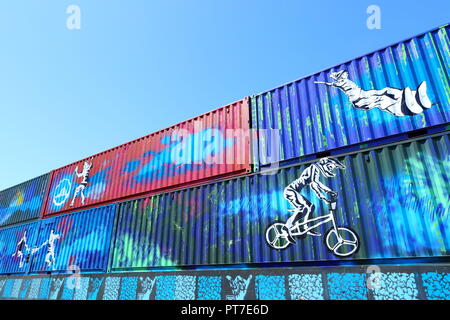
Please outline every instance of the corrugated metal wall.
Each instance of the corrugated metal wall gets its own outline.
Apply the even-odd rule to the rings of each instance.
[[[250,163],[250,139],[245,136],[249,128],[249,105],[248,98],[216,110],[164,130],[136,140],[88,159],[93,165],[89,175],[89,181],[84,192],[86,199],[83,205],[80,193],[71,206],[75,190],[79,185],[82,178],[76,177],[75,170],[78,165],[78,172],[82,172],[84,160],[55,171],[51,185],[50,193],[45,215],[49,215],[81,207],[100,203],[132,195],[196,183],[224,176],[245,173],[251,170]],[[244,134],[238,130],[245,130]]]
[[[450,119],[450,42],[448,33],[450,26],[446,26],[360,58],[252,97],[251,101],[252,117],[252,127],[259,129],[280,129],[281,138],[280,155],[281,161],[394,135],[414,130],[448,123]],[[429,108],[414,116],[397,116],[375,108],[371,110],[360,110],[355,108],[342,89],[314,82],[334,82],[330,73],[347,69],[348,78],[364,90],[382,90],[388,87],[400,89],[410,88],[415,91],[422,82],[426,81],[428,97],[433,105]],[[265,135],[261,135],[255,149],[255,161],[262,166],[269,164],[272,160],[268,158],[271,142]],[[370,99],[384,99],[385,102],[390,99],[387,94],[369,92]],[[416,94],[412,99],[420,100]],[[348,94],[356,93],[348,91]]]
[[[338,171],[335,178],[321,178],[320,181],[339,193],[336,217],[337,224],[351,229],[358,235],[360,243],[359,251],[351,257],[337,257],[325,246],[323,234],[331,228],[330,223],[319,226],[321,237],[307,236],[283,251],[272,249],[265,241],[265,230],[274,222],[280,220],[285,222],[291,213],[287,210],[292,208],[283,195],[284,189],[299,176],[311,163],[299,166],[285,168],[272,175],[253,175],[118,204],[115,239],[112,248],[112,270],[135,270],[159,266],[203,265],[247,263],[389,258],[443,256],[450,254],[450,195],[450,177],[449,134],[437,137],[356,153],[338,158],[348,169]],[[314,217],[327,213],[327,207],[307,188],[301,193],[316,206]]]
[[[47,195],[49,179],[50,179],[50,174],[46,174],[23,183],[2,191],[0,191],[0,226],[4,226],[27,221],[39,217]]]
[[[33,257],[30,272],[45,272],[49,271],[58,272],[66,272],[73,266],[71,270],[92,271],[106,271],[108,260],[110,243],[115,213],[115,205],[106,206],[41,220],[41,226],[36,240],[34,244],[40,250]],[[49,241],[51,238],[52,229],[56,237],[53,246],[54,256],[46,256],[49,252]]]
[[[2,228],[0,230],[0,274],[27,273],[29,269],[30,255],[30,251],[26,248],[31,249],[32,247],[38,232],[40,221],[35,221],[37,222],[28,223],[17,226]],[[23,254],[22,257],[18,251],[20,250]],[[22,243],[22,246],[17,244]],[[23,238],[24,242],[21,242]]]

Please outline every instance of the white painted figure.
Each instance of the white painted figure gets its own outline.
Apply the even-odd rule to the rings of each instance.
[[[22,237],[18,243],[17,243],[15,252],[13,253],[12,257],[17,256],[20,260],[19,264],[19,268],[22,268],[27,259],[26,258],[30,250],[27,243],[26,231],[25,231]]]
[[[289,236],[289,241],[293,243],[295,241],[291,236],[290,230],[300,219],[302,213],[304,223],[303,227],[306,231],[309,228],[306,222],[310,220],[310,216],[315,208],[313,204],[300,193],[305,187],[309,187],[319,199],[329,203],[331,202],[326,195],[330,195],[332,199],[338,198],[338,193],[322,183],[320,180],[321,175],[328,178],[336,175],[334,172],[335,169],[345,169],[346,167],[336,159],[330,158],[322,158],[318,163],[314,163],[308,167],[301,173],[300,177],[287,186],[284,191],[284,197],[294,206],[293,213],[286,223],[283,229]],[[320,235],[311,230],[306,233],[313,236],[320,236]]]
[[[227,296],[228,301],[229,300],[244,300],[246,294],[251,280],[252,280],[252,275],[251,275],[246,279],[240,276],[238,276],[233,280],[231,276],[227,275],[226,277],[228,281],[229,279],[231,289],[232,289],[233,296]]]
[[[83,165],[83,169],[81,173],[78,172],[78,165],[75,169],[75,173],[77,177],[82,179],[79,185],[76,187],[74,195],[70,204],[70,206],[73,206],[76,199],[79,194],[81,197],[81,201],[84,206],[85,202],[85,196],[84,191],[89,181],[89,177],[90,171],[93,165],[94,164],[87,162],[89,161],[85,161]]]
[[[55,241],[61,238],[62,237],[60,235],[55,233],[54,230],[55,229],[51,229],[50,235],[48,240],[44,242],[41,246],[42,247],[46,245],[47,247],[47,253],[45,258],[45,262],[46,262],[48,267],[54,267],[55,259]]]
[[[354,82],[348,78],[349,75],[347,71],[343,70],[338,72],[333,72],[330,76],[334,81],[330,83],[324,82],[314,82],[338,88],[345,93],[355,108],[362,110],[370,110],[376,108],[398,117],[409,116],[413,116],[421,113],[426,109],[431,108],[432,104],[427,95],[427,85],[425,81],[420,84],[416,91],[413,91],[408,87],[402,90],[388,87],[381,90],[363,90]]]

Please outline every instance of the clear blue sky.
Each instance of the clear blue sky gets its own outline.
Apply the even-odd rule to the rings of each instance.
[[[8,0],[0,3],[0,112],[1,125],[0,190],[47,172],[56,168],[147,134],[242,98],[274,87],[450,22],[450,0],[330,0],[326,1],[280,0],[193,0],[189,1],[111,0],[22,0],[18,1]],[[373,3],[381,7],[382,30],[369,30],[366,26],[366,8]],[[66,7],[76,3],[81,9],[81,30],[67,30],[66,25]]]

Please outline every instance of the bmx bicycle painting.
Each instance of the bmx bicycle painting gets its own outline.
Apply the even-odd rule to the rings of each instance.
[[[303,171],[299,178],[286,187],[284,191],[284,196],[295,208],[288,211],[294,212],[286,222],[275,222],[268,227],[265,234],[265,239],[268,245],[274,249],[279,250],[285,250],[296,242],[295,238],[303,238],[307,236],[313,236],[318,237],[323,236],[315,231],[320,226],[324,224],[330,224],[331,228],[326,233],[324,237],[324,241],[328,250],[338,257],[348,257],[356,253],[359,248],[359,240],[357,234],[348,227],[338,226],[335,217],[337,206],[338,193],[334,191],[320,181],[320,177],[332,178],[336,176],[335,169],[344,170],[347,168],[336,159],[330,158],[323,158],[317,163],[312,164]],[[314,205],[300,193],[308,186],[317,197],[328,205],[328,214],[321,216],[312,218],[311,215],[315,209]]]

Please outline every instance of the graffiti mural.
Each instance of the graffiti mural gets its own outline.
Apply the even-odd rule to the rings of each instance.
[[[76,198],[79,194],[81,197],[81,202],[84,206],[85,202],[85,196],[84,191],[89,181],[89,175],[92,168],[93,164],[88,162],[89,161],[84,161],[83,166],[82,172],[78,173],[78,165],[75,169],[75,172],[74,172],[77,178],[81,178],[82,179],[78,185],[75,189],[74,193],[70,206],[73,206]]]
[[[52,271],[56,273],[64,273],[70,270],[105,270],[107,263],[110,243],[115,212],[115,206],[112,205],[78,212],[47,219],[41,221],[39,232],[34,242],[37,245],[32,260],[30,270],[32,272],[43,272]]]
[[[129,145],[124,145],[94,157],[87,161],[80,162],[55,171],[50,189],[50,200],[47,205],[45,215],[106,201],[153,190],[160,189],[211,177],[211,175],[232,173],[236,170],[246,170],[249,166],[246,155],[249,159],[248,150],[240,147],[245,137],[240,135],[234,136],[234,131],[226,128],[222,129],[219,125],[209,128],[199,126],[192,128],[181,128],[177,130],[164,131],[141,139],[137,142]],[[78,172],[81,165],[83,170]],[[234,151],[239,148],[239,153]],[[233,151],[233,156],[228,155]],[[246,156],[241,157],[241,152]]]
[[[325,236],[325,242],[328,249],[338,256],[349,256],[356,252],[359,246],[357,235],[351,229],[344,227],[337,227],[334,215],[337,208],[337,203],[338,193],[334,191],[320,181],[320,176],[322,175],[327,178],[332,178],[337,175],[333,172],[337,169],[343,170],[347,168],[336,159],[330,158],[323,158],[320,161],[309,166],[301,173],[300,177],[286,187],[284,192],[284,196],[294,207],[292,216],[284,223],[278,222],[269,226],[266,232],[265,239],[269,246],[280,250],[285,249],[296,241],[293,237],[304,237],[305,235],[318,236],[322,235],[313,230],[326,223],[331,222],[332,228]],[[310,217],[316,207],[306,198],[300,192],[306,187],[308,187],[314,192],[315,196],[329,205],[329,214],[311,219]]]
[[[0,192],[0,226],[8,225],[26,221],[39,217],[42,205],[45,199],[46,191],[49,180],[49,174],[47,174],[18,185],[14,187],[1,191]]]
[[[376,108],[398,117],[418,115],[427,109],[431,108],[432,104],[427,94],[427,86],[424,80],[420,85],[415,92],[408,87],[402,90],[388,87],[381,90],[363,90],[354,82],[348,78],[348,73],[345,69],[338,72],[332,72],[329,77],[334,81],[330,83],[316,81],[315,84],[323,84],[328,86],[335,87],[343,91],[355,108],[367,111]]]
[[[0,299],[38,299],[61,300],[419,300],[450,300],[450,271],[448,265],[380,265],[379,281],[374,285],[367,281],[367,271],[371,266],[321,267],[295,268],[225,269],[221,270],[146,272],[118,274],[85,274],[80,277],[77,285],[72,286],[72,278],[67,275],[0,277]]]

